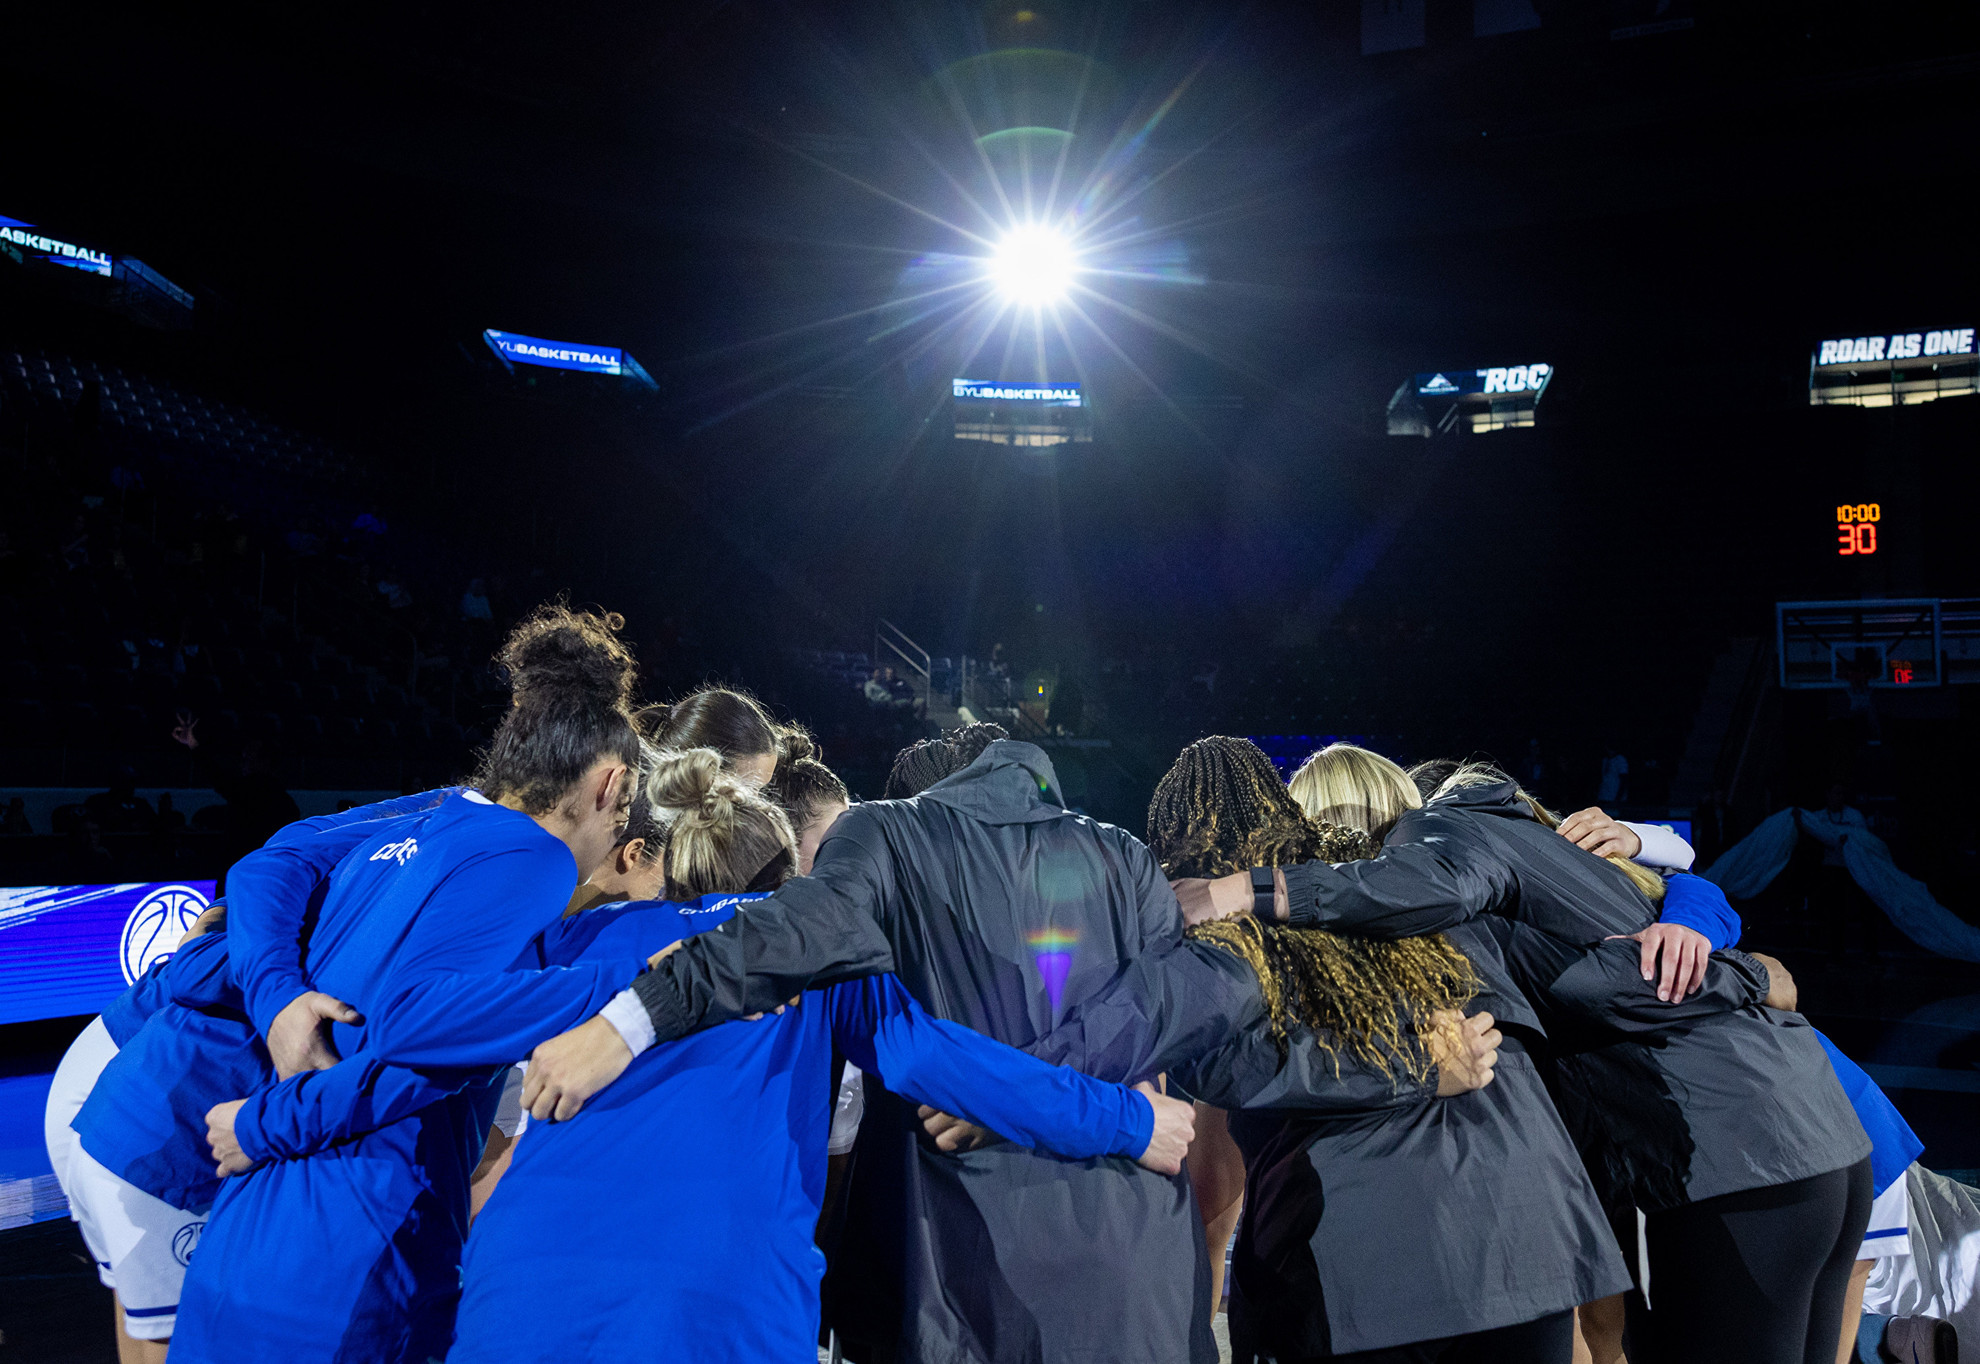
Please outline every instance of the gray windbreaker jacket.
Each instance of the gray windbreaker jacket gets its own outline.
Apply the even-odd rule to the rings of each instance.
[[[862,804],[845,813],[821,846],[811,876],[790,882],[719,929],[691,939],[636,986],[662,1039],[762,1009],[814,985],[891,969],[928,1011],[1020,1048],[1036,1040],[1136,956],[1175,942],[1183,924],[1174,896],[1149,851],[1128,833],[1063,810],[1049,759],[1035,745],[1000,740],[969,767],[910,800]],[[1188,1179],[1160,1177],[1121,1159],[1062,1161],[1003,1144],[950,1156],[922,1137],[913,1105],[869,1078],[840,1239],[825,1281],[825,1316],[859,1364],[1091,1364],[1213,1364],[1207,1257]]]
[[[1554,1059],[1549,1076],[1556,1102],[1606,1203],[1652,1211],[1843,1169],[1868,1155],[1870,1144],[1817,1039],[1801,1015],[1768,1009],[1756,997],[1731,1007],[1710,995],[1681,1005],[1648,1001],[1641,1014],[1617,1012],[1614,1001],[1636,997],[1636,945],[1607,939],[1640,931],[1656,919],[1650,902],[1614,870],[1538,822],[1508,782],[1462,790],[1402,816],[1373,860],[1335,865],[1315,863],[1285,870],[1293,922],[1390,937],[1440,931],[1483,920],[1498,938],[1513,979],[1541,1017]],[[1717,958],[1737,962],[1744,954],[1723,952]]]

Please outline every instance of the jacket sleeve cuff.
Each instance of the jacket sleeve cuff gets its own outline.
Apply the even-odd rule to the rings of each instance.
[[[235,1140],[247,1158],[256,1163],[272,1159],[274,1154],[269,1150],[262,1126],[262,1095],[258,1094],[252,1097],[237,1110],[234,1125]]]
[[[1282,867],[1286,886],[1288,909],[1288,923],[1297,927],[1312,927],[1318,925],[1317,899],[1317,884],[1320,874],[1318,867],[1301,864]]]
[[[637,977],[630,988],[645,1012],[652,1028],[655,1042],[674,1040],[687,1034],[691,1029],[676,989],[661,971],[649,969]]]
[[[1151,1144],[1154,1128],[1154,1115],[1151,1101],[1141,1092],[1131,1089],[1123,1089],[1126,1100],[1112,1152],[1133,1159],[1139,1159]]]

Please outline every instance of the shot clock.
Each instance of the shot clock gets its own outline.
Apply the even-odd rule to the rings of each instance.
[[[1876,503],[1839,505],[1835,508],[1838,547],[1837,554],[1843,556],[1876,554],[1878,546],[1878,524],[1881,518],[1881,506]]]

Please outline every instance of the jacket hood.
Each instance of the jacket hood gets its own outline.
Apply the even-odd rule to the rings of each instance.
[[[1509,780],[1461,788],[1432,800],[1423,809],[1434,811],[1466,810],[1478,813],[1530,819],[1535,817],[1527,803],[1519,797],[1517,782]]]
[[[1015,740],[999,740],[992,743],[972,764],[929,787],[917,799],[943,805],[984,824],[1001,825],[1042,822],[1067,815],[1055,771],[1047,755],[1034,744]]]

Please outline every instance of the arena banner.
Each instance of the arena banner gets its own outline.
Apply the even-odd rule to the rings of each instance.
[[[579,343],[563,342],[488,329],[483,333],[486,343],[509,362],[616,376],[626,372],[627,358],[622,349]]]
[[[113,271],[112,257],[108,253],[46,235],[38,231],[32,223],[0,215],[0,239],[9,242],[29,259],[68,267],[103,276],[110,276]]]
[[[1023,384],[955,378],[952,385],[952,396],[959,400],[983,402],[1021,402],[1048,406],[1081,407],[1083,403],[1080,385],[1076,382],[1060,382],[1040,384]]]
[[[1412,377],[1416,393],[1421,397],[1455,397],[1478,395],[1510,395],[1524,393],[1538,394],[1547,385],[1552,373],[1551,364],[1536,363],[1527,365],[1450,370],[1418,374]]]
[[[1975,354],[1976,328],[1964,327],[1841,338],[1821,341],[1817,347],[1813,362],[1815,368],[1887,363],[1896,365],[1909,360],[1924,362],[1937,358],[1965,357]]]
[[[213,899],[215,881],[188,881],[0,888],[0,1024],[96,1013],[120,994],[153,963],[170,955],[187,929]]]

